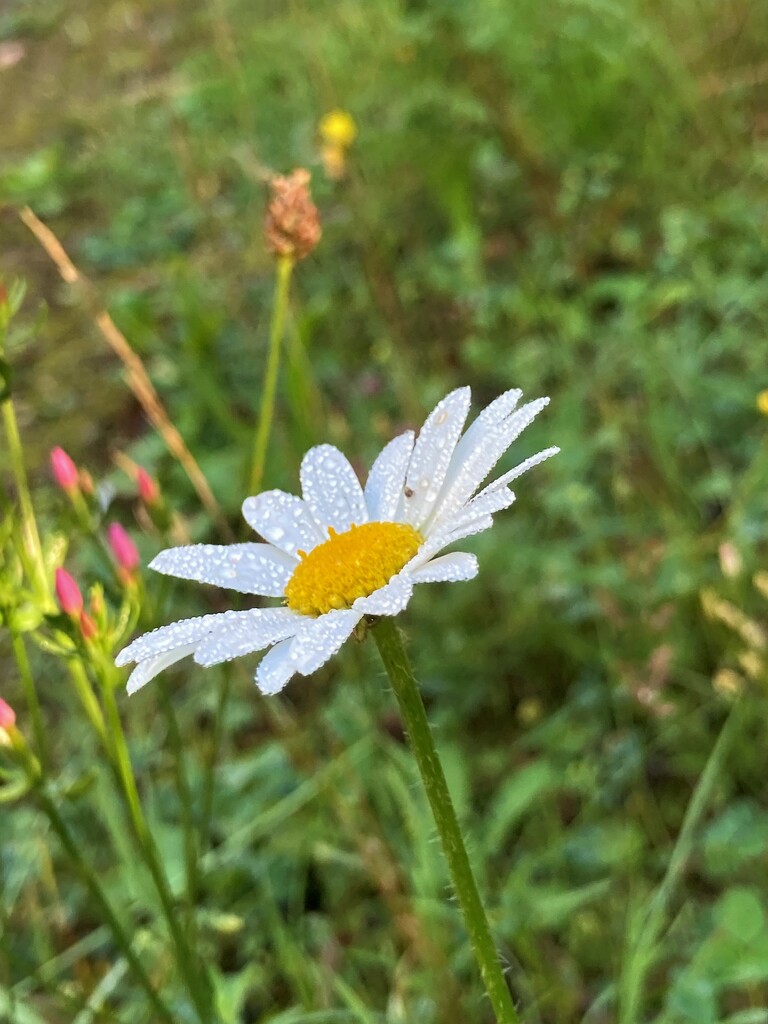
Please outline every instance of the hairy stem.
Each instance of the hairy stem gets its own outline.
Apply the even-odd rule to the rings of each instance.
[[[401,636],[391,617],[381,617],[372,631],[401,710],[410,741],[433,814],[454,887],[460,904],[473,949],[487,993],[494,1010],[498,1024],[519,1024],[520,1019],[515,1009],[499,960],[483,905],[479,894],[441,764],[432,735],[416,680],[411,669]]]

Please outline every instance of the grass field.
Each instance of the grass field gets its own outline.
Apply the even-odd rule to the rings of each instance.
[[[0,457],[0,695],[17,714],[0,756],[0,1021],[18,1024],[162,1021],[291,1024],[492,1024],[487,1001],[396,702],[372,641],[350,642],[323,668],[271,698],[254,688],[255,656],[205,670],[186,659],[129,700],[113,656],[132,636],[176,619],[248,605],[234,594],[149,573],[144,566],[169,544],[248,539],[239,508],[248,491],[275,310],[276,265],[262,231],[271,175],[308,167],[323,238],[293,273],[261,487],[297,492],[300,458],[315,443],[337,444],[363,478],[379,449],[459,385],[473,387],[472,416],[509,387],[552,400],[501,467],[555,444],[561,453],[519,481],[516,505],[461,547],[478,555],[481,574],[471,582],[420,587],[400,619],[514,1002],[524,1024],[765,1024],[768,1020],[768,534],[768,68],[768,7],[757,0],[587,0],[306,2],[138,0],[7,0],[0,13],[0,386],[7,386]],[[79,584],[94,635],[55,601],[54,572],[63,566]],[[120,572],[106,536],[118,521],[138,546],[142,569]],[[61,445],[86,473],[69,494],[52,480],[48,453]],[[335,109],[349,114],[357,132],[330,152],[320,120]],[[175,427],[212,493],[207,505],[171,438]],[[83,276],[67,284],[46,225]],[[158,500],[137,494],[137,465],[159,484]],[[149,381],[168,417],[147,416]]]

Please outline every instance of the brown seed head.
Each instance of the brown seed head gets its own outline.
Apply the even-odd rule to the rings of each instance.
[[[305,258],[316,246],[322,234],[317,208],[312,201],[309,190],[310,172],[300,167],[287,176],[274,176],[270,183],[272,194],[267,210],[265,230],[268,247],[276,255],[299,260]]]

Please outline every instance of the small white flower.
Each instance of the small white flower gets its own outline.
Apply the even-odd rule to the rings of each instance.
[[[390,441],[376,459],[363,489],[346,457],[330,444],[312,448],[303,458],[300,473],[303,498],[274,489],[245,500],[242,509],[245,520],[267,542],[220,545],[198,544],[164,550],[149,566],[164,574],[225,587],[244,593],[284,599],[283,606],[210,614],[169,624],[136,639],[116,657],[118,666],[138,662],[127,683],[132,694],[160,672],[190,653],[201,666],[215,665],[269,647],[256,672],[256,683],[265,694],[278,693],[295,673],[306,675],[315,671],[338,650],[364,616],[395,615],[407,606],[415,583],[470,580],[479,572],[475,555],[458,552],[438,554],[452,543],[491,527],[493,514],[511,505],[515,497],[508,484],[524,472],[558,452],[556,446],[533,455],[476,493],[499,459],[548,401],[545,397],[516,408],[522,392],[510,389],[485,408],[462,436],[470,402],[468,386],[451,392],[433,410],[416,439],[411,430]]]

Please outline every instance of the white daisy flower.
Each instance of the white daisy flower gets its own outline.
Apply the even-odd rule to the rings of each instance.
[[[461,552],[440,553],[450,544],[491,527],[493,514],[510,506],[516,497],[507,484],[560,450],[553,446],[523,461],[478,492],[479,487],[505,452],[549,400],[544,397],[517,408],[522,391],[510,389],[485,408],[462,436],[470,402],[469,386],[452,391],[432,411],[417,438],[409,430],[388,443],[375,460],[363,489],[346,457],[332,445],[320,445],[307,451],[300,468],[302,498],[275,489],[244,500],[243,517],[266,543],[197,544],[164,550],[149,565],[158,572],[265,597],[283,598],[282,606],[211,614],[170,623],[135,640],[116,656],[117,666],[138,663],[127,683],[132,694],[166,668],[189,654],[204,667],[270,648],[257,667],[256,683],[264,694],[279,693],[294,674],[310,675],[336,653],[364,616],[396,615],[407,606],[416,583],[470,580],[479,572],[476,556]]]

